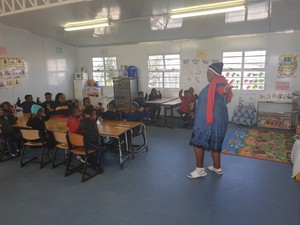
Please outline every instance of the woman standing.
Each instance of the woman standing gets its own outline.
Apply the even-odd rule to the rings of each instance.
[[[187,175],[190,178],[199,178],[207,175],[204,166],[204,151],[211,151],[213,161],[213,165],[209,166],[208,169],[220,175],[224,172],[221,170],[220,156],[222,144],[228,127],[228,116],[227,103],[231,102],[232,95],[231,91],[232,87],[222,75],[223,63],[214,63],[209,66],[207,72],[207,79],[209,83],[200,93],[198,98],[198,102],[196,110],[195,122],[191,139],[189,144],[194,146],[194,150],[196,159],[196,169]]]

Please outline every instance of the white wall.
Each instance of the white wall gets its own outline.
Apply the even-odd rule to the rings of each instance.
[[[228,105],[230,116],[232,116],[233,111],[238,104],[239,97],[242,96],[246,102],[252,97],[256,104],[260,93],[271,93],[275,92],[275,82],[279,80],[276,76],[276,71],[278,63],[277,56],[283,53],[297,53],[300,57],[300,47],[299,43],[300,37],[300,32],[298,31],[288,34],[283,34],[273,33],[253,35],[229,37],[221,37],[197,40],[196,39],[190,40],[155,42],[131,45],[126,45],[103,47],[77,48],[78,60],[78,68],[83,65],[87,66],[90,78],[92,77],[92,57],[99,56],[116,56],[118,66],[123,65],[134,65],[138,67],[139,71],[139,89],[149,93],[147,73],[147,58],[149,54],[179,53],[182,59],[189,59],[196,58],[196,50],[207,50],[207,59],[222,59],[222,51],[247,50],[254,50],[267,49],[266,78],[266,87],[264,91],[234,91],[234,97],[232,103]],[[298,69],[298,77],[287,79],[285,80],[290,81],[290,91],[300,90],[300,69]],[[178,89],[163,89],[161,93],[166,97],[177,96]],[[208,83],[204,76],[200,85],[194,87],[197,93]],[[185,89],[189,87],[184,78],[181,78],[181,88]]]
[[[77,63],[76,48],[70,46],[50,39],[35,35],[26,31],[10,27],[0,24],[0,47],[6,47],[7,51],[7,55],[1,55],[0,57],[20,57],[24,58],[27,68],[28,76],[21,79],[22,87],[18,87],[10,89],[0,88],[0,102],[9,101],[14,104],[19,96],[23,101],[25,94],[32,94],[34,98],[39,97],[44,101],[44,93],[48,91],[54,95],[59,92],[65,93],[67,98],[73,98],[73,76]],[[63,54],[56,54],[56,47],[63,48]]]

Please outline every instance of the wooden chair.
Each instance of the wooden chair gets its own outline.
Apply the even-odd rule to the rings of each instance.
[[[67,176],[73,173],[78,171],[82,173],[81,183],[93,177],[100,173],[97,171],[92,174],[88,174],[87,171],[87,167],[89,159],[93,154],[97,153],[97,151],[95,150],[89,150],[84,147],[84,145],[83,136],[78,134],[70,133],[67,135],[67,139],[69,147],[69,154],[68,156],[66,169],[65,176]],[[85,163],[71,169],[70,170],[70,166],[71,160],[73,155],[77,155],[81,156],[85,158]],[[85,176],[88,175],[87,177]]]
[[[65,160],[55,165],[56,156],[57,156],[57,149],[64,150],[66,156],[68,153],[69,147],[67,141],[67,133],[61,132],[53,132],[54,138],[56,142],[56,145],[54,155],[52,161],[52,169],[64,163],[65,161]]]
[[[25,162],[23,161],[26,147],[35,148],[41,148],[42,146],[42,151],[40,161],[40,168],[42,168],[46,165],[52,161],[50,160],[43,162],[43,160],[45,149],[45,143],[40,139],[39,132],[38,130],[28,129],[20,129],[24,141],[23,148],[21,154],[21,162],[20,160],[21,167],[23,167],[28,163],[38,158],[36,157],[34,157],[30,159]]]
[[[0,134],[0,162],[4,161],[15,158],[11,155],[11,151],[7,142],[4,135],[1,135],[1,132]]]

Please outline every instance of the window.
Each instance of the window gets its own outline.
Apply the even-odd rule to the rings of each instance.
[[[269,7],[269,2],[259,2],[261,3],[249,4],[246,9],[239,11],[235,11],[226,13],[225,20],[226,23],[236,22],[240,22],[254,20],[260,20],[268,18],[269,14],[269,10],[270,6]]]
[[[149,76],[149,81],[148,86],[151,88],[179,88],[180,84],[180,55],[178,54],[175,54],[171,55],[155,55],[149,56],[148,64]]]
[[[94,80],[99,82],[101,86],[112,86],[113,84],[113,82],[112,78],[119,75],[119,73],[117,70],[117,68],[116,57],[94,57],[92,58],[93,70],[93,78]]]
[[[265,49],[260,51],[245,51],[227,52],[223,52],[223,61],[224,65],[223,70],[223,74],[229,82],[233,81],[234,89],[239,90],[264,90],[265,84],[265,73],[266,53]]]

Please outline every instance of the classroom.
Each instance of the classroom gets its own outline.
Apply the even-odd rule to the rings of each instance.
[[[161,224],[250,225],[295,225],[300,223],[300,115],[300,70],[298,66],[300,51],[300,0],[294,0],[49,0],[0,0],[0,103],[9,102],[15,110],[14,114],[18,119],[13,126],[13,130],[31,130],[27,121],[43,107],[39,103],[34,111],[31,104],[28,113],[17,102],[23,102],[26,95],[31,95],[34,101],[44,102],[47,92],[51,93],[53,102],[60,92],[68,102],[71,115],[78,108],[83,110],[80,121],[91,119],[96,108],[98,139],[106,153],[98,155],[97,164],[101,156],[101,167],[91,179],[82,181],[84,168],[93,165],[68,147],[57,151],[57,158],[54,163],[54,148],[44,166],[41,148],[20,149],[20,153],[15,157],[7,156],[2,120],[4,108],[0,106],[0,203],[0,224],[57,225],[79,224],[134,225]],[[208,118],[207,109],[200,108],[201,93],[210,87],[209,70],[224,77],[224,98],[214,97],[215,102],[228,100],[225,121],[226,128],[218,154],[222,167],[215,167],[215,151],[205,152],[203,146],[193,141],[201,116]],[[70,116],[54,119],[56,108],[44,124],[50,133],[62,132],[70,145],[70,127],[65,127]],[[110,111],[111,104],[122,111],[117,122],[106,119],[104,111]],[[193,103],[188,113],[181,112],[186,92],[193,96]],[[194,173],[198,167],[199,148],[205,156],[202,174]],[[135,105],[143,118],[129,120],[131,110]],[[133,103],[141,90],[145,106]],[[151,94],[154,87],[158,92],[158,100],[143,97]],[[83,102],[84,97],[88,97],[94,107],[92,112]],[[83,133],[85,140],[93,136]],[[80,166],[78,170],[72,167],[73,163]],[[192,94],[188,91],[191,87],[195,90]],[[21,131],[20,138],[24,141],[24,135]]]

